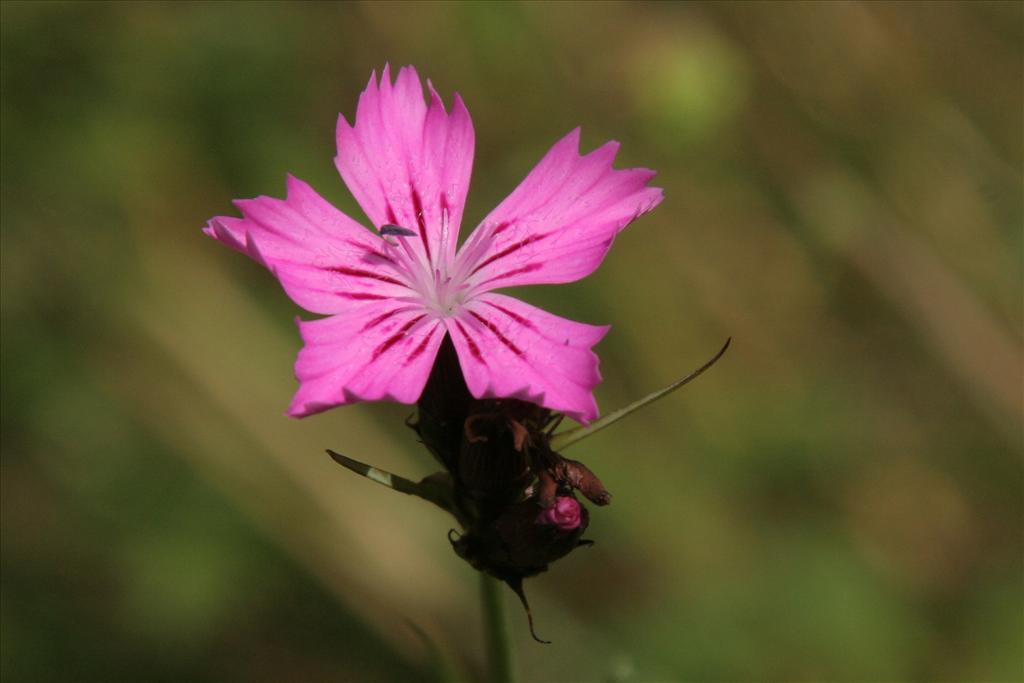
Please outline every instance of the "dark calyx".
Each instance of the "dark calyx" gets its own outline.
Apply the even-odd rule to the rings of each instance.
[[[531,635],[540,642],[533,630],[532,618],[522,587],[522,580],[545,571],[550,563],[591,542],[581,539],[589,523],[589,513],[580,503],[577,517],[559,525],[545,513],[561,498],[575,498],[575,490],[597,505],[607,505],[612,498],[598,479],[584,464],[564,458],[550,449],[550,436],[562,417],[533,403],[512,399],[474,399],[469,393],[452,342],[445,338],[418,406],[418,419],[409,425],[448,473],[452,510],[464,532],[453,531],[448,535],[456,553],[474,567],[507,583],[518,594],[530,618]],[[569,501],[572,511],[578,506]]]

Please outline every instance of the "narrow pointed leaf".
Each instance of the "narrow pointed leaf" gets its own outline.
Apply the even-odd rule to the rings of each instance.
[[[402,493],[419,497],[435,504],[448,512],[452,512],[453,508],[451,500],[451,483],[446,473],[439,473],[430,476],[418,483],[378,468],[374,467],[327,449],[326,451],[334,461],[346,468],[377,483]]]
[[[662,398],[693,380],[717,362],[729,347],[731,340],[731,336],[719,351],[706,363],[681,379],[634,402],[620,409],[602,417],[585,426],[565,431],[554,435],[551,439],[550,446],[553,451],[560,451],[584,439],[626,417],[632,413]]]

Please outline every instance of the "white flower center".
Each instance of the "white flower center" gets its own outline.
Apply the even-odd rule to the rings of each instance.
[[[407,243],[386,241],[394,249],[400,244],[404,252],[412,286],[426,309],[441,319],[455,316],[466,302],[471,291],[463,274],[452,274],[451,254],[448,245],[450,234],[448,209],[443,209],[442,214],[440,253],[436,254],[437,264],[428,263],[424,257],[417,258]],[[396,240],[417,239],[411,236],[398,236]]]
[[[429,309],[435,312],[441,317],[453,317],[466,301],[465,296],[468,290],[462,283],[453,281],[450,276],[442,276],[441,271],[435,269],[433,282],[429,292],[424,293],[424,297]]]

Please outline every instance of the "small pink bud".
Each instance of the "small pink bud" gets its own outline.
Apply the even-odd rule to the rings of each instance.
[[[563,531],[572,531],[579,527],[581,522],[581,506],[575,498],[570,496],[558,496],[551,507],[543,511],[538,518],[538,523],[555,525]]]

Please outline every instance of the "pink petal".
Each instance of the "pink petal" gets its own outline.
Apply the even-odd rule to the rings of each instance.
[[[269,269],[278,277],[289,296],[299,305],[312,312],[327,314],[340,312],[366,300],[412,296],[400,267],[387,252],[384,241],[332,206],[303,181],[288,176],[286,199],[266,197],[235,201],[244,218],[218,217],[211,219],[204,231],[208,235],[249,256]]]
[[[537,403],[585,423],[597,417],[598,411],[592,390],[601,380],[597,357],[591,349],[607,332],[610,327],[589,325],[564,319],[505,295],[486,293],[468,302],[457,317],[444,321],[455,345],[469,390],[477,398],[516,398]]]
[[[375,73],[360,97],[354,127],[341,115],[338,121],[336,166],[348,187],[375,226],[395,224],[417,232],[419,237],[404,238],[424,264],[440,264],[440,255],[449,260],[453,257],[470,179],[474,149],[474,132],[469,114],[459,96],[455,95],[452,111],[449,115],[436,91],[430,86],[431,107],[425,105],[421,82],[414,68],[410,66],[401,69],[393,85],[389,67],[385,67],[378,86]],[[446,229],[443,218],[445,212],[448,216]]]
[[[313,321],[297,321],[305,344],[296,360],[295,373],[300,385],[288,411],[291,416],[304,417],[341,405],[364,401],[385,399],[410,404],[416,402],[423,390],[445,332],[444,326],[421,308],[400,303],[366,302],[344,314]]]
[[[513,192],[477,228],[459,253],[458,267],[475,291],[486,291],[500,287],[571,282],[591,274],[602,261],[617,233],[638,217],[654,208],[662,199],[662,189],[646,186],[656,172],[642,168],[614,170],[612,164],[619,147],[617,142],[609,142],[585,156],[579,156],[579,128],[556,144]]]

